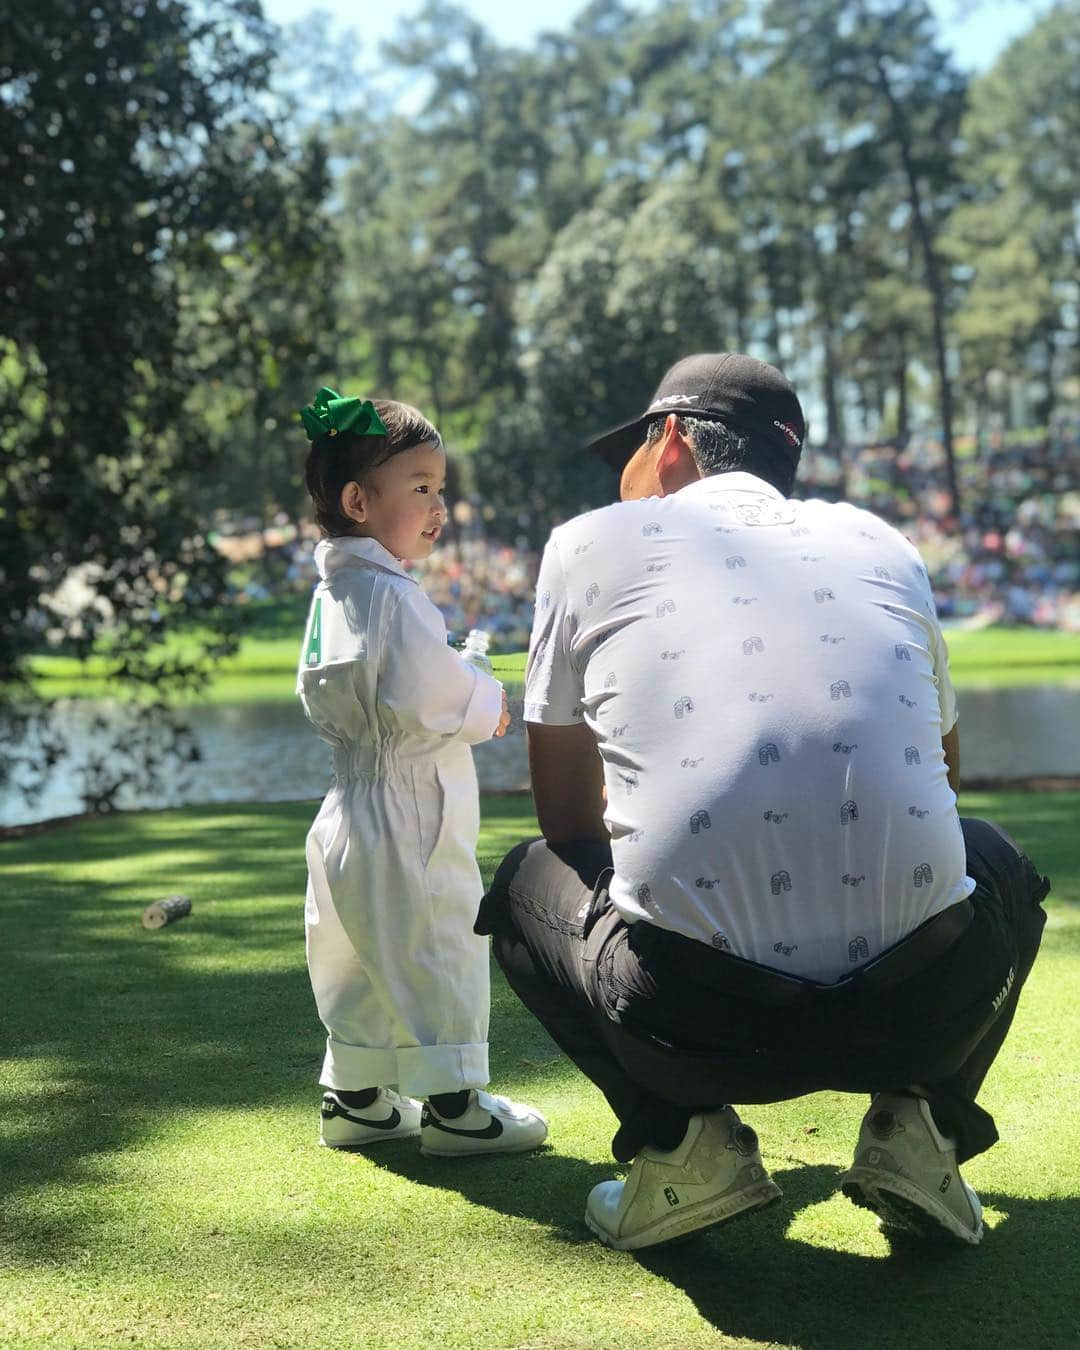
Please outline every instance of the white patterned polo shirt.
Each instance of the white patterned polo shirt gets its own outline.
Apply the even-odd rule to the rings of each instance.
[[[754,475],[736,471],[707,477],[667,497],[618,503],[575,518],[552,532],[540,570],[525,693],[525,720],[548,725],[587,724],[602,756],[615,872],[610,897],[628,923],[643,919],[749,960],[828,983],[878,955],[936,913],[971,893],[962,834],[940,742],[956,721],[956,701],[925,567],[914,547],[880,518],[847,504],[789,500]]]

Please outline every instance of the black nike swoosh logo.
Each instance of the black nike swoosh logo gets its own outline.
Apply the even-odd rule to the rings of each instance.
[[[482,1129],[474,1129],[456,1128],[444,1122],[436,1116],[434,1112],[425,1110],[422,1124],[449,1134],[467,1138],[482,1139],[494,1139],[500,1137],[503,1132],[503,1126],[497,1118],[492,1117],[486,1127]]]
[[[392,1108],[389,1116],[384,1119],[368,1119],[352,1113],[339,1103],[332,1101],[328,1104],[324,1103],[321,1112],[323,1119],[331,1119],[337,1117],[341,1117],[359,1125],[370,1128],[385,1130],[395,1129],[401,1122],[401,1116],[397,1108]]]

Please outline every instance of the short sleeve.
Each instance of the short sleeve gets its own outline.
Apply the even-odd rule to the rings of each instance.
[[[489,739],[496,730],[502,709],[502,685],[492,677],[472,667],[447,645],[445,624],[438,610],[414,585],[399,593],[386,629],[379,680],[379,701],[393,713],[399,725],[407,732],[474,744]]]
[[[553,534],[545,548],[538,576],[535,612],[526,675],[524,702],[524,721],[554,725],[571,725],[580,723],[582,715],[583,680],[572,661],[571,648],[576,622],[569,599],[566,581],[557,541]]]

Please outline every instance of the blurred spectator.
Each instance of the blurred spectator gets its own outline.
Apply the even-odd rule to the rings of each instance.
[[[942,618],[972,626],[1019,623],[1080,632],[1080,489],[1076,475],[1080,457],[1080,415],[1058,418],[1047,434],[994,434],[959,445],[958,464],[964,511],[959,521],[949,516],[943,457],[937,442],[915,437],[901,451],[888,445],[847,448],[842,458],[811,448],[805,453],[796,495],[844,498],[877,513],[915,542],[928,566]],[[412,566],[425,590],[443,612],[452,640],[459,643],[472,626],[489,630],[494,650],[524,650],[531,632],[533,591],[539,559],[520,539],[514,546],[487,537],[491,514],[473,501],[458,500],[440,546],[430,558]],[[298,529],[267,530],[260,548],[273,555],[275,580],[286,590],[308,590],[315,580],[311,553],[319,532],[307,521]],[[218,548],[248,558],[252,553],[246,542],[257,535],[218,541]]]

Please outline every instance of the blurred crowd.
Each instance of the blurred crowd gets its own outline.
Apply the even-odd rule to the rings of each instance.
[[[845,466],[827,456],[810,452],[810,462],[801,473],[800,496],[843,497],[877,513],[915,542],[928,566],[941,618],[974,626],[1018,623],[1080,632],[1080,416],[1055,420],[1049,432],[1026,436],[988,435],[978,446],[960,443],[957,464],[962,507],[959,518],[950,514],[943,456],[937,442],[914,438],[901,450],[882,445],[848,453]]]
[[[1036,435],[992,435],[957,448],[962,511],[952,517],[940,444],[914,437],[902,450],[885,444],[846,450],[841,458],[812,448],[804,456],[797,495],[849,500],[882,516],[915,542],[928,566],[942,619],[967,625],[1016,624],[1080,631],[1080,416],[1056,420],[1049,432]],[[459,641],[473,626],[488,629],[496,650],[522,650],[528,643],[538,555],[521,540],[513,546],[488,538],[480,505],[463,500],[454,505],[452,522],[433,557],[412,567],[445,618],[452,640]],[[257,544],[275,555],[283,589],[307,590],[314,579],[312,552],[317,530],[309,525],[263,532]],[[241,562],[245,546],[239,539],[222,539],[217,545]],[[248,583],[252,594],[269,593],[265,579]]]

